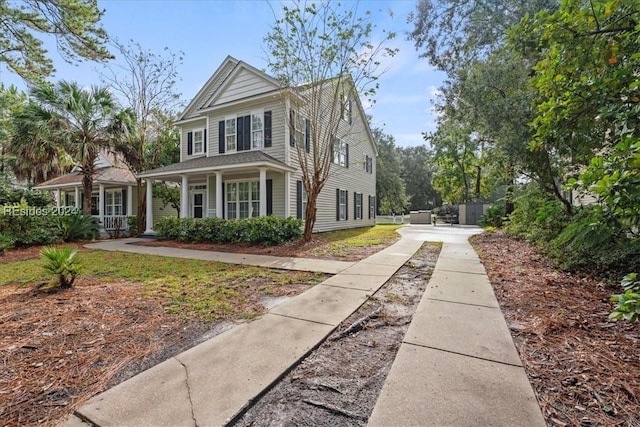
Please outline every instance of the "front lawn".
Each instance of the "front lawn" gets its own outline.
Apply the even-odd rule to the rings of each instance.
[[[0,416],[3,425],[58,425],[85,400],[141,371],[222,331],[238,321],[254,318],[265,311],[265,305],[274,298],[297,294],[325,279],[323,274],[275,270],[203,261],[81,249],[79,255],[85,268],[73,288],[51,293],[33,292],[33,285],[49,279],[42,271],[43,262],[39,259],[6,262],[0,257],[0,358],[3,364],[0,373]]]

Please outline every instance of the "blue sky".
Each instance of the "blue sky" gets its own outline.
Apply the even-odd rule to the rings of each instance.
[[[266,56],[262,40],[275,22],[274,13],[278,14],[281,8],[280,1],[245,0],[98,0],[99,7],[106,10],[101,23],[109,34],[121,42],[136,41],[144,48],[160,53],[166,46],[171,52],[184,52],[183,64],[179,68],[181,79],[177,86],[185,102],[190,100],[229,54],[260,69],[266,69]],[[367,111],[373,118],[373,126],[383,128],[385,133],[393,135],[398,146],[411,146],[424,144],[420,133],[435,130],[435,117],[432,112],[434,95],[444,79],[443,74],[432,69],[427,60],[419,57],[411,41],[406,40],[406,32],[411,29],[406,17],[415,7],[417,0],[360,1],[357,9],[373,11],[378,30],[396,31],[398,37],[386,46],[399,48],[399,52],[393,59],[384,63],[388,70],[380,79],[380,88],[375,96],[376,104]],[[53,48],[50,54],[57,69],[54,81],[64,78],[84,85],[99,84],[98,64],[88,62],[72,65],[65,63]],[[22,90],[25,86],[2,66],[0,70],[0,81],[6,84],[17,84]],[[393,10],[393,17],[389,17],[388,10]],[[343,1],[351,7],[351,0]]]

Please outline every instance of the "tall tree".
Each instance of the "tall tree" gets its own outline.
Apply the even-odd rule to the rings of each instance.
[[[21,111],[25,107],[27,99],[26,94],[20,91],[13,85],[7,88],[0,82],[0,180],[4,180],[8,178],[9,171],[7,167],[9,158],[10,142],[14,133],[13,126],[13,117]]]
[[[57,50],[65,60],[70,62],[84,59],[95,60],[105,60],[111,57],[105,46],[108,36],[99,23],[104,12],[98,9],[97,0],[24,0],[17,2],[0,0],[0,62],[4,62],[8,68],[30,83],[42,84],[55,70],[38,35],[49,35],[55,38]]]
[[[116,49],[119,53],[117,62],[105,67],[105,71],[101,73],[102,80],[121,98],[130,115],[126,120],[129,134],[115,144],[114,150],[122,154],[124,160],[135,174],[174,162],[179,160],[179,136],[172,123],[176,108],[181,105],[180,96],[175,86],[178,79],[178,68],[182,60],[182,53],[175,54],[166,49],[164,56],[142,48],[139,44],[132,41],[127,45],[114,41]],[[144,230],[146,207],[146,199],[141,178],[137,178],[137,230]]]
[[[402,177],[402,172],[403,166],[401,162],[399,150],[396,146],[393,136],[385,134],[382,129],[374,128],[372,132],[377,145],[378,154],[376,162],[376,198],[378,205],[378,213],[385,215],[393,213],[402,213],[410,205],[410,199],[406,193],[406,185]]]
[[[34,102],[30,105],[28,113],[32,115],[34,121],[33,126],[41,132],[42,137],[31,141],[38,145],[42,140],[64,149],[72,158],[81,171],[84,197],[83,212],[88,216],[91,212],[91,197],[93,186],[93,177],[95,173],[95,162],[101,149],[110,147],[124,134],[117,120],[118,106],[109,89],[105,87],[84,88],[74,82],[60,81],[56,85],[35,87],[31,91],[31,98]]]
[[[25,107],[15,113],[12,118],[12,126],[13,130],[11,141],[6,152],[8,159],[8,163],[11,167],[13,173],[18,180],[26,181],[28,185],[34,185],[59,176],[70,171],[74,163],[65,147],[52,139],[50,125],[54,120],[50,111],[44,110],[32,99]]]
[[[410,199],[410,210],[430,209],[442,205],[442,199],[438,191],[434,188],[433,183],[434,165],[432,155],[425,145],[411,147],[405,147],[400,149],[400,155],[403,167],[402,170],[402,177],[406,185],[406,192]]]
[[[421,51],[421,55],[437,68],[448,73],[463,68],[469,63],[483,58],[487,54],[503,44],[509,29],[518,23],[523,16],[532,15],[541,10],[553,10],[557,8],[559,0],[418,0],[416,11],[410,14],[409,20],[414,26],[409,37],[414,40],[416,48]]]
[[[376,45],[372,42],[374,26],[370,12],[359,13],[357,2],[348,10],[343,5],[326,0],[315,3],[295,0],[292,6],[283,5],[282,18],[278,19],[265,41],[269,56],[269,67],[282,84],[283,88],[288,94],[292,109],[304,112],[310,123],[309,151],[304,143],[295,144],[298,162],[302,173],[302,180],[307,196],[307,206],[305,217],[304,240],[310,240],[316,220],[317,199],[331,173],[335,173],[333,149],[334,139],[338,133],[349,133],[342,118],[350,101],[360,102],[354,96],[372,97],[375,93],[382,55],[393,56],[398,50],[383,47],[385,43],[394,37],[394,33],[384,32],[379,36],[382,41]],[[291,115],[295,120],[289,120],[290,131],[294,136],[297,128],[295,116]]]

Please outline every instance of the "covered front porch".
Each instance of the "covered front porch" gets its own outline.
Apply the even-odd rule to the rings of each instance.
[[[134,198],[136,181],[134,175],[128,171],[116,168],[103,168],[117,170],[98,170],[94,179],[91,200],[91,215],[97,218],[102,229],[107,232],[128,231],[128,222],[127,217],[133,216]],[[77,171],[72,173],[47,181],[33,188],[51,192],[57,208],[73,208],[68,211],[74,211],[81,213],[83,209],[84,197],[84,190],[82,184],[82,175]]]
[[[293,168],[261,152],[246,152],[229,154],[221,156],[199,158],[175,164],[140,174],[147,182],[160,181],[178,183],[180,191],[180,218],[197,218],[214,217],[228,219],[263,216],[272,214],[283,217],[289,216],[288,186]],[[146,218],[146,235],[153,235],[153,212],[148,212]],[[147,206],[153,198],[152,185],[147,185]]]

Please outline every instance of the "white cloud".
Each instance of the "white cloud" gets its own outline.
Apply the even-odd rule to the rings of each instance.
[[[405,134],[402,133],[398,134],[393,134],[396,144],[401,147],[413,146],[422,145],[426,143],[421,133],[409,133]]]

